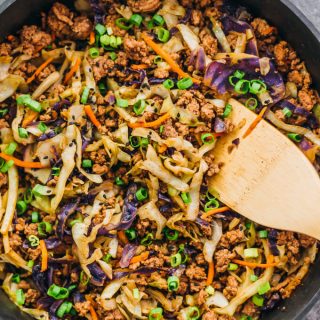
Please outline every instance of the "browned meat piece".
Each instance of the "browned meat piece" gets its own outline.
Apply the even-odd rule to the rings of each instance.
[[[259,18],[257,18],[253,20],[251,24],[254,29],[256,37],[260,39],[269,39],[269,42],[273,42],[275,39],[275,35],[277,35],[277,31],[276,28],[269,25],[266,20]]]
[[[166,140],[166,138],[177,137],[179,135],[178,133],[173,126],[172,121],[172,119],[168,119],[164,124],[162,135]]]
[[[197,91],[192,90],[190,91],[185,91],[178,100],[176,104],[178,106],[186,108],[188,110],[198,116],[200,115],[200,106],[199,99],[201,102],[202,95],[201,93]]]
[[[232,230],[225,233],[222,237],[219,243],[219,246],[227,248],[230,248],[230,246],[233,246],[245,240],[245,236],[243,230],[237,229],[236,230]]]
[[[154,75],[156,78],[165,79],[163,78],[168,78],[169,76],[169,69],[167,68],[161,67],[157,67],[154,71]]]
[[[38,53],[42,49],[46,47],[52,43],[52,39],[51,35],[40,30],[37,26],[33,25],[29,26],[24,26],[21,32],[21,37],[20,35],[22,45],[23,47],[24,54],[30,55],[32,56]]]
[[[34,289],[28,289],[28,290],[25,294],[25,301],[26,305],[30,305],[36,303],[40,296],[41,296],[40,292]]]
[[[213,312],[215,311],[209,311],[202,315],[202,320],[236,320],[236,318],[231,316],[225,315],[219,315],[215,313]]]
[[[7,175],[3,173],[0,173],[0,188],[5,185],[7,184]]]
[[[48,15],[48,25],[54,34],[59,38],[65,38],[69,37],[81,40],[85,40],[89,37],[90,33],[93,29],[93,26],[91,22],[88,18],[83,16],[79,17],[75,17],[74,13],[70,10],[64,5],[58,2],[55,2]]]
[[[41,254],[41,249],[42,248],[38,247],[34,249],[30,248],[27,249],[27,252],[30,258],[30,260],[36,260]]]
[[[15,226],[16,231],[20,232],[24,230],[25,228],[25,219],[23,218],[19,218],[18,217],[17,222]]]
[[[148,47],[144,41],[139,41],[134,38],[135,37],[130,36],[126,36],[123,43],[125,52],[126,52],[128,58],[137,62],[139,62],[143,60],[149,53]]]
[[[313,238],[306,235],[300,234],[298,234],[299,241],[302,247],[307,248],[308,248],[314,245],[316,241],[317,240]]]
[[[124,320],[126,319],[118,309],[114,310],[113,310],[107,313],[109,314],[105,317],[104,316],[104,320]]]
[[[21,247],[23,242],[21,238],[18,234],[12,234],[9,238],[9,243],[11,248],[12,246],[12,249],[16,251]]]
[[[41,72],[37,77],[40,82],[41,82],[47,78],[50,74],[56,71],[56,69],[53,64],[51,64],[43,70]]]
[[[239,284],[237,280],[234,276],[228,276],[227,280],[227,284],[224,290],[223,289],[223,293],[225,296],[229,301],[234,297],[236,296],[238,289]]]
[[[18,283],[17,287],[20,289],[26,290],[30,289],[30,285],[27,281],[23,280],[22,280]]]
[[[132,10],[134,12],[144,13],[153,12],[157,10],[160,6],[161,4],[161,0],[128,0],[128,5]]]
[[[27,236],[34,235],[38,235],[38,227],[37,223],[32,223],[30,224],[26,224],[24,231],[24,234]]]
[[[218,273],[222,273],[226,271],[230,262],[236,257],[236,254],[226,249],[222,249],[215,252],[216,268],[216,269]]]
[[[183,137],[189,134],[189,129],[188,125],[185,125],[179,122],[176,122],[175,125],[175,127],[180,136],[184,136]]]
[[[187,267],[186,272],[185,272],[187,277],[192,280],[194,279],[197,280],[202,280],[206,279],[206,273],[204,268],[202,267],[197,266],[195,263],[193,263]]]
[[[200,44],[203,48],[208,56],[212,58],[215,56],[218,51],[218,42],[217,40],[207,28],[200,30],[199,36],[200,40]]]
[[[191,23],[196,26],[200,26],[204,23],[204,19],[200,10],[192,10],[191,15]]]
[[[260,313],[258,307],[250,300],[248,300],[244,306],[242,312],[243,313],[254,318],[258,316],[259,316]]]
[[[108,157],[106,151],[104,149],[100,149],[96,151],[92,151],[90,154],[90,159],[93,160],[94,163],[102,165],[106,165]]]
[[[277,244],[281,246],[285,244],[287,251],[287,257],[289,258],[289,262],[294,265],[296,265],[299,261],[300,246],[299,242],[295,236],[296,235],[292,232],[286,231],[282,231],[278,233],[277,240]]]
[[[106,173],[109,172],[109,167],[106,165],[104,165],[94,164],[92,169],[94,173],[101,175]]]
[[[11,54],[12,48],[10,44],[6,43],[1,43],[0,46],[0,56],[9,56]]]
[[[110,59],[109,59],[108,55],[103,55],[105,56],[100,56],[94,59],[90,59],[89,61],[92,67],[94,77],[96,81],[100,81],[100,80],[108,75],[109,77],[113,77],[116,75],[115,62]]]
[[[89,311],[91,304],[89,301],[85,301],[83,302],[79,302],[75,303],[75,306],[74,304],[75,310],[79,313],[77,314],[81,317],[85,317]]]
[[[279,44],[275,45],[274,49],[274,53],[278,69],[282,72],[287,72],[293,69],[300,61],[297,57],[297,55],[295,51],[291,48],[287,42],[283,41],[282,40]]]
[[[214,107],[212,104],[207,102],[208,103],[203,103],[201,106],[201,117],[204,121],[208,121],[210,122],[215,118],[215,114]]]
[[[317,97],[314,94],[312,90],[300,90],[298,93],[298,98],[300,103],[302,107],[310,111],[312,110],[317,101]]]

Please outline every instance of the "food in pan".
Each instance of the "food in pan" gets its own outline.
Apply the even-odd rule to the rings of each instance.
[[[117,319],[242,320],[259,319],[262,313],[276,308],[281,300],[289,298],[305,276],[317,253],[316,240],[300,234],[267,228],[245,219],[219,201],[214,190],[208,188],[209,178],[218,173],[223,164],[215,162],[213,153],[217,140],[235,129],[229,116],[234,111],[228,101],[233,96],[258,115],[246,135],[253,135],[260,120],[265,118],[297,144],[319,171],[319,137],[320,101],[304,63],[289,44],[278,37],[277,29],[261,18],[253,17],[246,9],[221,1],[152,0],[100,1],[78,0],[74,7],[55,2],[48,13],[43,13],[38,25],[27,25],[0,44],[0,123],[1,147],[0,160],[1,276],[4,290],[16,305],[36,319]]]

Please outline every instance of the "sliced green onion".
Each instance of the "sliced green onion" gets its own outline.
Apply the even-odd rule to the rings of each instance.
[[[235,77],[239,79],[243,79],[245,75],[245,72],[244,72],[240,70],[236,70],[233,75]]]
[[[101,35],[105,34],[107,30],[105,26],[101,24],[97,24],[95,27],[95,29],[99,35]]]
[[[24,138],[22,139],[28,138],[29,135],[26,129],[24,128],[20,128],[22,127],[18,128],[18,133],[20,138]]]
[[[36,223],[39,222],[39,213],[35,211],[34,210],[31,214],[31,219],[32,223]]]
[[[70,292],[77,288],[77,286],[78,285],[75,284],[71,285],[67,288],[69,292]]]
[[[26,94],[24,95],[20,95],[16,100],[18,105],[23,105],[36,112],[38,112],[38,113],[42,111],[42,108],[40,103],[32,99],[30,95]]]
[[[257,99],[253,98],[249,98],[245,103],[245,106],[250,110],[254,111],[258,105],[258,103]]]
[[[8,112],[8,109],[4,108],[6,109],[0,109],[0,116],[1,118],[5,116]]]
[[[180,265],[182,262],[182,257],[180,253],[178,253],[176,254],[171,256],[170,258],[170,262],[172,267],[176,267]]]
[[[126,108],[130,105],[129,104],[128,100],[119,98],[117,98],[116,101],[117,106],[122,108]]]
[[[138,288],[134,288],[133,291],[133,296],[136,300],[140,299],[140,293]]]
[[[65,301],[67,302],[63,302],[58,309],[56,313],[56,315],[60,318],[64,318],[65,314],[71,313],[70,312],[72,308],[72,304],[73,303]]]
[[[258,232],[259,237],[260,239],[264,239],[268,237],[268,231],[266,230],[262,230]]]
[[[40,223],[39,223],[38,227],[38,231],[39,235],[44,236],[45,236],[50,233],[51,233],[53,229],[52,226],[49,222],[44,222],[44,221]]]
[[[1,165],[0,170],[1,173],[5,173],[8,172],[9,169],[14,165],[14,161],[12,160],[8,160],[10,161],[5,162]]]
[[[181,198],[185,204],[187,204],[191,203],[191,197],[189,193],[190,192],[182,192],[180,195]]]
[[[270,291],[271,287],[269,281],[265,283],[260,286],[258,290],[258,294],[261,295],[262,295]]]
[[[255,94],[261,94],[267,91],[267,87],[265,83],[261,80],[255,79],[250,81],[249,89],[250,93]]]
[[[293,113],[292,112],[289,108],[285,107],[282,111],[283,115],[287,118],[290,118],[291,117]]]
[[[31,268],[34,266],[34,261],[33,260],[29,260],[27,263],[27,265],[30,269]]]
[[[127,237],[129,241],[133,241],[137,237],[136,232],[133,228],[128,228],[130,229],[125,230],[125,234]]]
[[[173,80],[169,79],[168,79],[163,82],[163,86],[167,89],[170,89],[174,87],[174,83]]]
[[[28,238],[29,241],[31,246],[34,247],[38,247],[40,243],[40,241],[38,237],[34,235],[30,235]]]
[[[87,285],[90,279],[83,270],[80,272],[80,276],[79,278],[80,284],[84,285],[85,286]],[[102,257],[103,261],[108,262],[104,260],[105,259],[103,258]]]
[[[157,55],[154,59],[154,63],[157,64],[163,62],[163,61],[162,57],[158,55],[158,57]]]
[[[162,124],[159,128],[159,133],[162,134],[164,130],[164,126]]]
[[[122,43],[122,38],[120,37],[116,37],[116,46],[120,46]]]
[[[161,308],[155,308],[151,310],[148,316],[148,320],[160,320],[162,319],[163,309]]]
[[[134,136],[130,136],[129,138],[129,142],[132,147],[135,148],[139,147],[140,145],[140,140],[139,138]]]
[[[115,37],[113,35],[113,38],[110,37],[112,36],[110,36],[106,34],[100,37],[100,43],[104,48],[110,45],[111,41],[111,39],[114,39],[112,40],[114,45],[115,41]]]
[[[147,189],[142,187],[143,188],[138,189],[135,195],[137,200],[140,201],[142,201],[148,198],[148,191]]]
[[[139,27],[141,24],[143,20],[143,17],[141,15],[137,14],[134,14],[130,17],[129,22],[132,24]]]
[[[67,288],[62,287],[55,285],[57,284],[52,284],[47,291],[47,295],[51,297],[52,297],[57,300],[64,299],[68,298],[69,296],[69,292]]]
[[[230,114],[232,110],[232,105],[228,103],[225,108],[224,112],[222,116],[224,117],[222,118],[227,118]]]
[[[301,142],[302,140],[302,136],[299,134],[293,133],[289,133],[287,134],[288,138],[289,138],[295,142]]]
[[[110,59],[114,61],[117,59],[117,54],[114,52],[110,52],[109,55]]]
[[[99,49],[94,47],[89,49],[89,54],[91,58],[95,58],[99,57],[100,53],[99,54]]]
[[[167,279],[168,289],[169,292],[176,291],[178,290],[180,282],[178,277],[174,276],[171,276]]]
[[[72,227],[77,223],[82,223],[83,222],[82,218],[78,218],[80,219],[75,219],[69,222],[69,226]]]
[[[48,191],[47,187],[39,184],[38,184],[32,189],[32,193],[35,195],[40,196],[47,195],[47,191]]]
[[[101,94],[101,95],[105,96],[107,91],[106,85],[102,82],[101,81],[98,85],[99,90]]]
[[[163,17],[160,15],[156,14],[152,17],[151,21],[156,25],[160,26],[164,25],[165,21]]]
[[[154,238],[152,233],[148,233],[141,241],[141,245],[147,246],[151,245]]]
[[[167,30],[163,28],[159,28],[159,29],[157,33],[158,40],[164,43],[168,42],[168,41],[170,37],[170,32]]]
[[[179,232],[176,230],[168,229],[170,228],[165,228],[164,231],[165,235],[168,240],[173,241],[177,240],[179,236]]]
[[[87,104],[89,96],[90,90],[88,87],[85,87],[83,90],[81,98],[81,104]]]
[[[141,99],[139,100],[135,103],[133,107],[133,111],[138,115],[144,114],[142,113],[144,112],[146,108],[146,104],[145,100],[141,100]]]
[[[248,249],[244,249],[244,257],[247,258],[257,258],[259,255],[258,248],[246,248]]]
[[[102,259],[104,262],[109,263],[110,263],[110,261],[112,257],[113,256],[109,253],[105,255]]]
[[[132,23],[127,20],[128,19],[122,18],[118,18],[115,23],[116,23],[116,24],[119,28],[124,30],[128,30],[132,27]]]
[[[47,131],[46,130],[49,128],[42,122],[41,121],[38,125],[38,129],[43,133]]]
[[[236,271],[238,269],[238,265],[233,263],[229,263],[228,268],[229,271]]]
[[[27,204],[30,204],[33,200],[33,195],[32,190],[31,188],[27,188],[27,189],[23,196],[24,200]]]
[[[258,276],[257,276],[253,274],[251,275],[250,276],[250,281],[254,282],[258,280]]]
[[[207,286],[205,290],[207,294],[208,293],[209,295],[213,295],[215,293],[215,289],[210,285],[208,286]]]
[[[25,295],[22,289],[18,289],[16,292],[16,301],[18,305],[22,306],[25,302]]]
[[[53,167],[52,170],[52,175],[55,176],[59,176],[60,174],[61,168],[57,167]]]
[[[27,208],[27,203],[25,201],[21,200],[19,201],[18,201],[16,205],[17,213],[19,215],[21,215],[26,212]]]
[[[235,92],[239,94],[244,94],[248,93],[250,85],[250,82],[247,80],[239,80],[236,84],[234,88]]]
[[[177,86],[180,90],[184,90],[190,88],[193,84],[193,82],[191,78],[184,78],[182,79],[177,82]]]
[[[214,143],[215,139],[214,135],[210,133],[205,133],[201,135],[201,141],[205,144],[210,144]]]
[[[207,212],[213,209],[219,208],[220,204],[218,200],[214,198],[210,200],[205,204],[204,211]]]
[[[117,186],[121,186],[125,185],[125,183],[120,177],[116,177],[115,182],[115,183]]]
[[[141,137],[139,138],[140,142],[140,146],[143,147],[147,147],[149,144],[149,142],[148,138]]]
[[[85,168],[91,168],[93,165],[92,160],[88,159],[84,159],[82,162],[82,167]]]
[[[10,144],[5,148],[4,153],[8,155],[13,155],[17,147],[18,146],[16,142],[10,142],[12,143],[8,143]]]
[[[200,312],[198,307],[194,306],[190,307],[189,307],[187,311],[187,320],[196,320],[200,318]]]
[[[20,283],[21,279],[20,280],[20,275],[18,274],[14,274],[11,279],[12,282],[15,283]]]
[[[263,306],[264,302],[264,298],[258,295],[254,295],[252,298],[252,301],[256,306],[261,307]]]

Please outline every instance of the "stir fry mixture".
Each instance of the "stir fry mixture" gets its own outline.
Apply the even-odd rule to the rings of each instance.
[[[276,29],[260,18],[253,18],[245,9],[224,1],[190,0],[163,0],[93,1],[80,0],[67,6],[56,1],[48,13],[42,13],[41,26],[28,25],[15,35],[9,35],[0,46],[0,208],[1,230],[0,275],[3,280],[3,288],[13,302],[25,312],[37,319],[105,319],[252,320],[273,309],[284,299],[289,298],[306,274],[317,253],[317,241],[304,235],[266,228],[245,219],[219,201],[218,196],[209,186],[210,177],[218,173],[223,164],[215,162],[213,152],[218,139],[235,129],[229,118],[233,111],[228,99],[235,98],[258,115],[246,135],[252,135],[263,117],[292,139],[319,171],[319,131],[320,107],[318,94],[311,86],[311,78],[304,64],[286,41],[280,41]],[[234,141],[235,147],[242,141]]]

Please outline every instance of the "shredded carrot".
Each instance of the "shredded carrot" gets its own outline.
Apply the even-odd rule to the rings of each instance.
[[[122,230],[120,231],[118,231],[117,235],[119,239],[122,243],[123,244],[128,244],[129,242],[126,236],[124,231]]]
[[[252,268],[267,268],[274,267],[278,265],[278,263],[274,263],[273,260],[274,260],[272,255],[268,259],[267,263],[263,264],[261,263],[257,263],[240,260],[236,259],[232,261],[237,264],[242,266],[246,266]]]
[[[14,40],[14,36],[12,35],[8,35],[7,38],[8,41],[12,42]]]
[[[90,34],[89,40],[89,44],[92,45],[95,43],[95,33],[92,31]]]
[[[67,74],[66,74],[64,82],[65,85],[68,84],[68,83],[73,76],[77,71],[80,66],[81,62],[81,59],[79,58],[78,57],[75,63]]]
[[[45,242],[44,240],[40,240],[41,257],[41,272],[43,272],[47,270],[48,266],[48,253]]]
[[[100,128],[102,126],[98,119],[96,117],[90,105],[86,105],[84,108],[85,112],[90,119],[93,124],[98,128]]]
[[[97,314],[95,310],[92,305],[90,305],[89,310],[91,315],[91,319],[93,320],[97,320],[99,319]]]
[[[164,144],[160,146],[158,146],[158,153],[163,153],[169,148]]]
[[[202,82],[198,79],[193,78],[187,73],[183,71],[170,55],[169,53],[168,53],[156,43],[145,33],[142,34],[142,39],[160,56],[169,64],[172,70],[176,73],[182,78],[192,78],[192,79],[194,83],[199,84]]]
[[[26,112],[22,123],[22,127],[24,128],[26,127],[35,120],[36,120],[39,114],[39,113],[30,109],[26,109],[28,110]]]
[[[169,113],[167,113],[161,116],[156,120],[151,122],[140,122],[130,123],[127,125],[131,128],[140,128],[138,127],[149,128],[156,127],[160,126],[160,125],[171,117]]]
[[[29,168],[36,168],[40,169],[45,167],[39,162],[30,162],[21,160],[9,155],[0,152],[0,157],[7,161],[12,160],[14,161],[14,164],[20,167]]]
[[[226,206],[218,208],[216,208],[212,209],[208,211],[202,215],[202,218],[206,218],[210,216],[230,210],[230,208]]]
[[[37,76],[55,59],[51,58],[50,58],[45,61],[45,62],[40,65],[31,77],[27,79],[27,84],[31,83],[36,77]]]
[[[131,259],[130,264],[134,264],[135,263],[147,260],[149,256],[149,251],[146,251],[140,254],[141,255],[136,256]]]
[[[138,70],[147,69],[148,67],[148,65],[144,64],[132,64],[130,68],[134,70]]]
[[[209,262],[208,267],[208,274],[206,284],[208,286],[212,284],[214,277],[214,262],[212,261],[213,262]]]
[[[264,115],[267,110],[267,107],[264,107],[256,118],[252,123],[245,133],[244,132],[243,139],[250,135],[252,132],[263,118]]]

